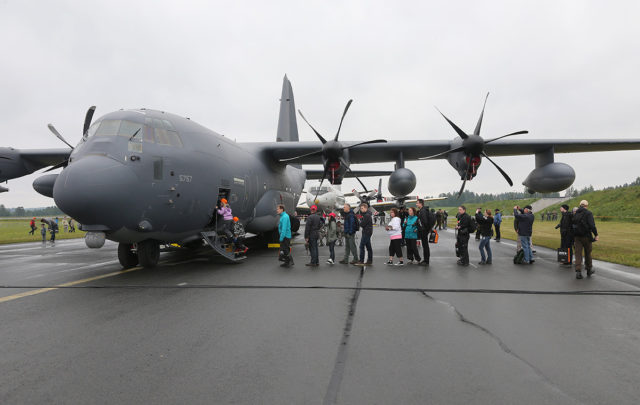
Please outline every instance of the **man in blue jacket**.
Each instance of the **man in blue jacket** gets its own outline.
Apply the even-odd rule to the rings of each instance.
[[[288,267],[294,264],[292,257],[290,254],[291,227],[291,223],[289,215],[285,211],[285,206],[281,204],[277,206],[277,212],[280,217],[278,228],[279,233],[280,249],[281,253],[280,258],[284,263],[280,266],[284,267]]]
[[[358,254],[355,242],[355,235],[359,227],[357,223],[355,215],[349,204],[345,204],[343,208],[344,224],[343,230],[345,241],[345,252],[343,260],[339,262],[342,264],[348,264],[350,253],[353,253],[353,260],[350,264],[356,264],[359,262],[358,258]]]
[[[518,205],[514,207],[514,218],[518,220],[517,231],[518,235],[524,254],[523,264],[532,264],[534,261],[532,257],[531,243],[532,229],[534,220],[534,216],[531,211],[532,207],[528,205],[524,207],[524,212],[520,213]]]
[[[494,220],[494,225],[496,236],[494,240],[497,242],[500,242],[501,236],[500,230],[500,226],[502,221],[502,215],[499,209],[497,208],[495,209]]]

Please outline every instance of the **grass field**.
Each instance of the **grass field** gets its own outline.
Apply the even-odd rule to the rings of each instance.
[[[596,259],[640,268],[640,223],[608,222],[597,221],[596,226],[598,230],[600,241],[593,243],[593,258]],[[560,231],[553,228],[560,221],[547,221],[541,222],[536,219],[534,223],[532,240],[535,245],[542,246],[554,249],[560,247]],[[502,223],[501,230],[502,239],[516,240],[516,234],[513,227],[513,218],[504,218]],[[449,222],[449,226],[455,226],[455,218]]]
[[[578,207],[581,200],[587,200],[589,203],[589,210],[592,211],[597,220],[604,221],[620,221],[640,223],[640,186],[632,186],[628,187],[610,190],[601,190],[588,193],[571,199],[563,203],[554,205],[542,210],[543,212],[550,211],[556,211],[559,213],[561,204],[566,204],[571,208]]]
[[[33,236],[28,234],[30,230],[29,224],[30,220],[28,219],[0,219],[0,244],[40,241],[42,240],[40,232],[40,223],[35,223],[38,227]],[[59,228],[59,233],[56,234],[56,240],[63,239],[81,238],[84,237],[85,233],[78,230],[76,225],[76,232],[72,233],[65,233],[61,222]],[[51,237],[47,232],[47,240]]]

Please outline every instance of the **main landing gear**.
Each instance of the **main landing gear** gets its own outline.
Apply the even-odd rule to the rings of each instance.
[[[143,267],[148,268],[152,268],[156,266],[159,260],[160,252],[160,247],[158,242],[154,240],[146,240],[136,244],[124,243],[120,243],[118,247],[118,258],[120,263],[125,269],[133,267],[139,264]]]

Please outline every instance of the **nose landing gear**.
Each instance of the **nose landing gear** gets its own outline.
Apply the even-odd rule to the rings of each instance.
[[[139,264],[143,267],[148,268],[153,268],[158,264],[160,253],[160,247],[158,242],[154,240],[149,239],[136,244],[120,243],[118,247],[118,256],[120,264],[126,269],[133,267]]]

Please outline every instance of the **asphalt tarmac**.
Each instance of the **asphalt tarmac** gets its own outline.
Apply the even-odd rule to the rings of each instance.
[[[320,268],[304,267],[308,259],[302,245],[294,245],[295,267],[280,268],[276,250],[249,250],[249,258],[240,264],[228,264],[218,258],[163,252],[159,268],[120,270],[113,242],[98,250],[88,250],[81,240],[60,241],[54,246],[36,244],[0,245],[0,404],[62,403],[69,404],[143,403],[168,404],[311,404],[328,403],[351,404],[637,404],[640,397],[640,276],[637,269],[595,261],[595,276],[576,281],[573,270],[557,265],[553,250],[538,248],[535,265],[513,265],[514,241],[492,242],[493,266],[479,266],[478,242],[470,240],[471,267],[455,265],[453,231],[442,231],[439,244],[431,246],[431,266],[386,267],[388,240],[382,228],[374,228],[374,266],[327,265],[328,248],[321,247]],[[336,247],[338,260],[342,258],[343,247]]]

